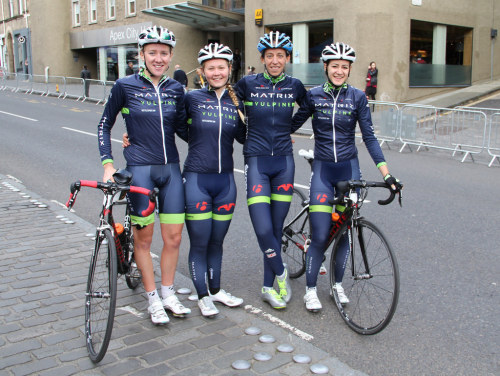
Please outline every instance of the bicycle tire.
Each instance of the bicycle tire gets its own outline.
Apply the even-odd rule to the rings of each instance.
[[[116,305],[117,289],[117,261],[115,241],[111,232],[108,228],[96,234],[95,247],[89,270],[86,294],[85,315],[85,329],[86,343],[90,358],[92,362],[97,363],[101,361],[105,355],[110,341],[113,325]]]
[[[355,230],[352,242],[354,251],[350,253],[346,266],[342,286],[350,302],[344,305],[340,303],[334,287],[335,255],[341,237],[337,238],[331,253],[330,293],[341,316],[350,328],[359,334],[372,335],[382,331],[390,322],[396,310],[399,296],[399,271],[397,261],[391,246],[381,231],[372,223],[360,217],[354,225]],[[370,277],[367,275],[360,246],[362,240],[364,245],[366,257],[370,271]]]
[[[141,273],[137,266],[135,262],[134,253],[134,243],[133,234],[131,230],[128,237],[126,246],[127,248],[127,253],[128,271],[125,275],[126,283],[129,288],[135,290],[139,285],[141,283],[142,277]]]
[[[305,243],[310,241],[310,227],[308,211],[304,212],[300,218],[296,219],[297,215],[301,212],[307,199],[306,195],[300,190],[294,187],[290,208],[284,223],[282,242],[282,255],[283,263],[287,265],[288,272],[290,278],[294,279],[303,275],[305,271],[305,257],[306,251],[304,248]]]

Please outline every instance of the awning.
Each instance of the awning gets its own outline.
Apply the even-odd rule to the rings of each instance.
[[[171,5],[161,6],[143,10],[141,12],[151,15],[191,26],[202,30],[211,31],[229,31],[231,32],[244,30],[244,14],[238,13],[187,1]]]

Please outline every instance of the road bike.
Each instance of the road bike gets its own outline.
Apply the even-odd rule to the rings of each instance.
[[[399,270],[395,254],[383,233],[376,225],[361,216],[360,211],[370,188],[384,188],[390,190],[390,195],[387,199],[377,201],[381,205],[386,205],[392,202],[396,195],[387,183],[361,180],[340,181],[336,186],[337,197],[329,203],[335,206],[340,205],[346,208],[340,214],[333,210],[329,238],[325,251],[331,247],[329,277],[330,294],[341,316],[350,328],[359,334],[370,335],[378,333],[388,325],[396,311],[399,295]],[[290,278],[298,278],[306,271],[305,258],[311,239],[311,233],[309,217],[309,201],[301,190],[294,188],[292,204],[283,229],[282,248],[282,256],[289,269]],[[350,301],[346,304],[341,304],[335,288],[335,259],[343,235],[347,236],[349,247],[349,254],[342,283],[344,290]],[[313,158],[311,154],[300,152],[311,165]],[[399,190],[398,202],[402,205],[402,196]]]
[[[124,274],[128,288],[135,289],[140,283],[142,278],[134,259],[134,245],[130,217],[130,209],[125,199],[126,192],[145,194],[149,197],[149,207],[140,214],[147,217],[154,211],[158,189],[151,191],[147,189],[130,185],[132,178],[132,174],[125,170],[118,170],[113,176],[115,182],[102,182],[82,180],[72,183],[70,196],[66,206],[70,211],[82,186],[99,189],[104,193],[103,204],[99,219],[99,224],[96,229],[95,243],[90,263],[85,298],[85,330],[86,344],[90,359],[95,363],[100,362],[105,355],[110,341],[113,326],[117,293],[117,277]],[[123,229],[113,218],[113,205],[126,205]]]

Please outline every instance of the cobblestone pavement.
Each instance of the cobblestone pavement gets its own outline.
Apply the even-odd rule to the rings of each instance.
[[[119,278],[117,307],[112,337],[107,354],[101,363],[94,365],[87,356],[83,331],[84,315],[84,295],[94,227],[75,215],[27,190],[22,184],[7,176],[0,175],[0,274],[2,282],[0,286],[0,375],[189,375],[313,375],[310,367],[319,364],[326,366],[330,375],[365,375],[361,372],[355,371],[286,328],[273,324],[264,312],[257,312],[253,307],[233,308],[221,307],[219,316],[211,320],[201,316],[195,302],[189,300],[187,295],[180,295],[181,300],[194,311],[186,318],[172,318],[168,325],[161,327],[153,326],[146,312],[146,299],[140,287],[135,292],[128,289],[123,278]],[[176,277],[176,287],[192,287],[190,279],[178,273]],[[231,365],[238,360],[247,360],[251,366],[248,370],[236,370]],[[281,352],[276,349],[281,344],[290,344],[294,350],[289,353]],[[254,360],[255,355],[263,352],[272,356],[269,361]],[[312,360],[308,363],[295,362],[296,355],[308,355]],[[244,330],[252,327],[261,329],[260,335],[247,335]],[[277,340],[273,343],[261,343],[261,335],[270,335]]]

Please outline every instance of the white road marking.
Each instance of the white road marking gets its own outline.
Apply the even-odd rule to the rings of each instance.
[[[118,307],[118,309],[119,309],[132,314],[137,317],[142,318],[144,317],[144,314],[133,307],[129,306],[125,306],[123,307]]]
[[[245,309],[251,313],[265,318],[272,323],[277,325],[283,328],[288,330],[302,339],[309,342],[315,338],[313,336],[297,328],[274,316],[266,312],[259,308],[254,307],[251,305],[245,305]]]
[[[11,113],[2,111],[0,111],[0,113],[1,113],[12,116],[20,118],[31,121],[36,122],[39,120],[35,119],[34,119]]]
[[[61,127],[64,129],[79,133],[80,133],[92,136],[97,137],[97,134],[95,133],[88,132],[75,129],[67,127]],[[119,140],[111,138],[111,140],[118,143],[122,143],[122,140]]]

